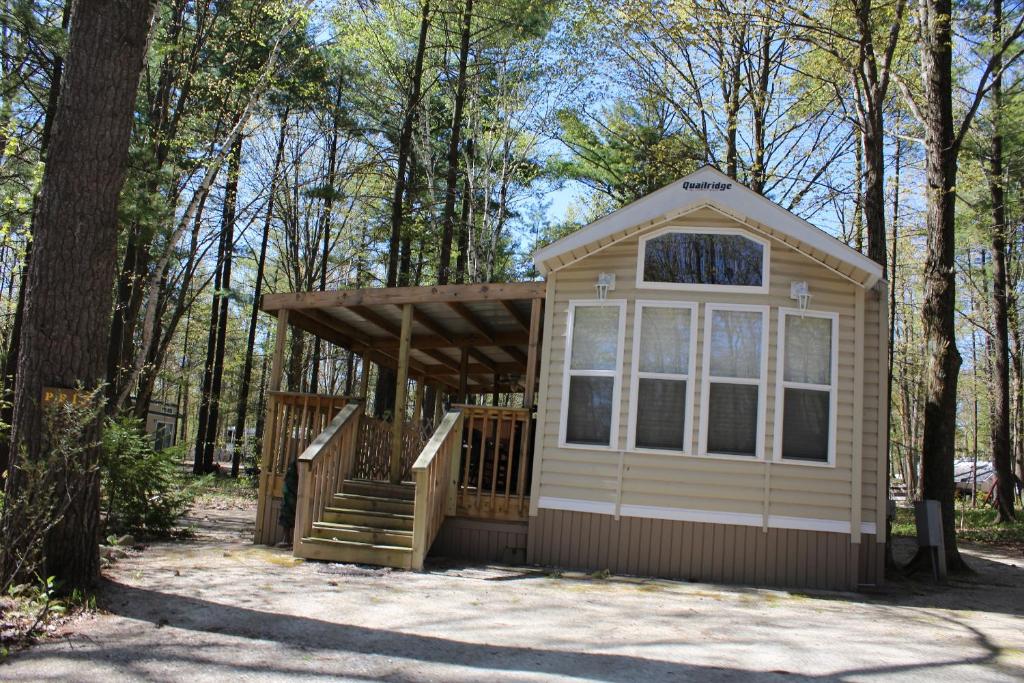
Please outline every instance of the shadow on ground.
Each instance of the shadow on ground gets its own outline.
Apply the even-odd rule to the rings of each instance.
[[[113,614],[162,627],[172,627],[262,641],[268,640],[299,650],[407,659],[423,663],[467,667],[494,674],[524,672],[625,683],[683,677],[704,680],[722,680],[755,673],[732,668],[685,665],[678,662],[600,652],[568,651],[473,643],[452,639],[350,625],[293,615],[266,612],[110,582],[103,587],[103,606]],[[871,675],[888,675],[925,670],[938,672],[945,668],[965,665],[996,666],[1000,651],[982,632],[952,617],[944,617],[950,627],[961,629],[962,636],[973,641],[984,655],[912,664],[869,667],[833,672],[825,676],[807,676],[785,671],[758,672],[759,679],[816,680]],[[311,670],[282,663],[269,672],[260,666],[261,673],[310,675]],[[62,657],[91,659],[96,652],[63,652]],[[124,653],[116,659],[145,658],[153,654],[148,652]],[[208,665],[199,651],[192,662]],[[387,676],[392,680],[420,680],[412,674],[409,678]],[[188,660],[192,658],[165,652],[161,654]],[[145,606],[159,605],[159,610]]]

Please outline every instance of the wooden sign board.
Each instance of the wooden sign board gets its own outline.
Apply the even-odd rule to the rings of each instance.
[[[68,404],[75,406],[86,405],[90,397],[91,393],[68,388],[44,387],[42,393],[42,401],[43,405],[61,405]]]

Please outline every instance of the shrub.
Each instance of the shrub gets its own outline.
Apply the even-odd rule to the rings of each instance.
[[[47,407],[44,413],[44,445],[42,455],[33,460],[18,456],[5,476],[17,478],[17,484],[0,503],[0,540],[3,550],[0,554],[0,592],[6,592],[17,584],[43,584],[44,546],[47,535],[63,518],[71,502],[80,496],[87,495],[95,484],[96,466],[88,457],[88,451],[95,446],[94,426],[103,405],[98,389],[91,392],[80,392],[80,402],[55,404]]]
[[[193,495],[182,474],[178,453],[172,449],[158,451],[154,449],[150,436],[142,432],[140,420],[119,418],[108,420],[104,429],[101,461],[102,491],[102,508],[105,513],[105,535],[129,532],[140,532],[152,535],[164,535],[171,531],[177,521],[190,507]]]

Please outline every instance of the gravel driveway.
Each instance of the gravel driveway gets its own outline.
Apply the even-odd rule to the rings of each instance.
[[[103,612],[73,621],[64,636],[15,655],[0,667],[0,680],[110,681],[339,680],[451,681],[514,680],[683,681],[825,679],[848,680],[1007,681],[1024,679],[1024,557],[973,548],[970,555],[979,575],[940,591],[926,584],[902,583],[885,595],[811,594],[654,580],[550,573],[539,569],[435,564],[426,574],[294,561],[286,551],[251,545],[252,509],[198,510],[193,519],[198,534],[193,541],[155,544],[109,568],[99,599]]]

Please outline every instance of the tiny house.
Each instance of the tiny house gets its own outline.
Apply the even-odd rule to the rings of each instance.
[[[419,568],[429,554],[673,578],[765,585],[848,589],[882,582],[886,504],[887,358],[886,285],[880,267],[857,251],[710,167],[706,167],[577,231],[533,255],[544,282],[267,295],[263,308],[279,317],[279,340],[272,389],[280,390],[281,340],[291,324],[362,354],[363,366],[393,366],[398,373],[397,406],[411,406],[411,418],[376,427],[389,443],[374,443],[363,403],[368,370],[351,398],[272,395],[265,442],[257,541],[272,542],[282,533],[273,523],[285,462],[299,459],[300,492],[293,547],[302,556]],[[519,393],[519,407],[501,407],[499,397]],[[303,401],[310,419],[281,407]],[[435,387],[435,406],[425,406],[424,387]],[[408,424],[430,426],[418,437],[407,434]]]

